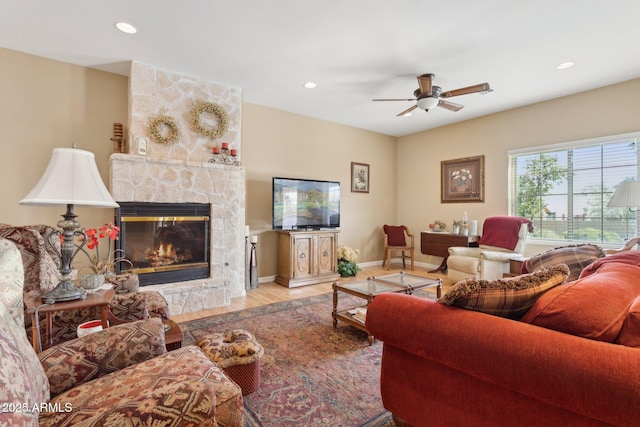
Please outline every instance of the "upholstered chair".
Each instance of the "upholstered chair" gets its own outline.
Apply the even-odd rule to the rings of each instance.
[[[157,318],[123,324],[54,346],[37,355],[28,340],[18,319],[12,317],[4,304],[0,302],[0,388],[4,391],[2,401],[8,408],[17,407],[21,410],[0,411],[0,425],[43,426],[76,425],[156,425],[243,426],[243,402],[241,389],[196,346],[188,346],[169,352],[165,348],[163,323]]]
[[[403,225],[398,226],[390,225],[384,225],[383,228],[385,253],[383,263],[383,268],[386,264],[386,269],[390,270],[390,261],[392,257],[400,257],[402,260],[403,268],[406,268],[406,261],[408,258],[411,262],[411,270],[414,270],[414,236],[409,231],[407,227]]]
[[[58,274],[59,258],[57,253],[47,241],[49,233],[53,231],[53,227],[45,225],[38,225],[16,226],[5,224],[0,224],[0,237],[9,240],[15,244],[20,251],[24,272],[24,294],[31,293],[39,294],[54,288],[58,282]],[[170,314],[168,304],[162,295],[157,292],[139,292],[139,283],[136,275],[121,275],[108,279],[114,286],[115,295],[110,304],[111,320],[115,324],[136,320],[143,320],[153,316],[168,320]],[[84,322],[100,318],[99,308],[64,311],[56,313],[52,316],[52,337],[54,345],[76,337],[77,326]],[[26,329],[31,332],[31,323],[30,316],[26,316],[24,320]],[[40,330],[44,332],[46,328],[42,324]]]
[[[502,278],[504,274],[509,272],[510,259],[524,259],[524,251],[528,234],[533,231],[532,224],[529,219],[518,217],[502,216],[488,217],[484,222],[482,234],[478,247],[449,247],[449,256],[447,262],[447,277],[455,282],[469,278],[480,279],[493,279]]]
[[[126,323],[53,346],[37,355],[24,331],[22,302],[24,277],[21,253],[13,242],[0,238],[0,389],[2,393],[2,403],[9,409],[0,412],[0,425],[41,426],[102,425],[243,426],[243,402],[241,388],[227,377],[222,369],[212,362],[198,347],[192,345],[166,352],[164,324],[157,318]]]

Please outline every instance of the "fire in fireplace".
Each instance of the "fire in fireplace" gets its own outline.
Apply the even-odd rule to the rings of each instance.
[[[141,286],[208,278],[210,274],[209,259],[209,239],[210,205],[194,203],[155,203],[119,202],[120,207],[116,211],[116,223],[121,227],[120,236],[117,242],[117,249],[121,249],[123,255],[131,264],[123,263],[119,265],[117,273],[130,272],[138,274]]]

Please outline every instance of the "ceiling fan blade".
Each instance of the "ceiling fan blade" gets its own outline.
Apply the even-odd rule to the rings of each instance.
[[[463,95],[474,93],[483,92],[487,92],[491,91],[490,87],[488,83],[484,83],[466,87],[440,93],[440,98],[446,98]]]
[[[372,99],[372,101],[416,101],[415,97],[410,99]]]
[[[420,94],[426,94],[430,96],[432,93],[432,83],[434,76],[436,75],[428,73],[430,74],[425,74],[418,77],[417,77],[419,85],[420,90]]]
[[[448,110],[451,111],[456,112],[465,107],[462,107],[464,106],[458,104],[452,103],[447,101],[439,100],[438,106]]]
[[[405,110],[398,114],[397,113],[398,118],[400,116],[402,116],[411,112],[418,107],[416,106],[418,105],[414,105],[409,108]]]

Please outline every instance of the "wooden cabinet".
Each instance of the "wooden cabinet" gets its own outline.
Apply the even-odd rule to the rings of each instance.
[[[278,231],[278,273],[276,277],[276,283],[289,287],[294,287],[332,281],[339,278],[337,271],[337,256],[338,230],[291,231],[287,230]]]

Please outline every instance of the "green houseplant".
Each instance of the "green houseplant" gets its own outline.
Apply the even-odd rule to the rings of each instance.
[[[345,246],[340,246],[337,251],[338,265],[338,273],[343,277],[355,276],[360,269],[356,263],[359,254],[359,250],[355,249]]]

